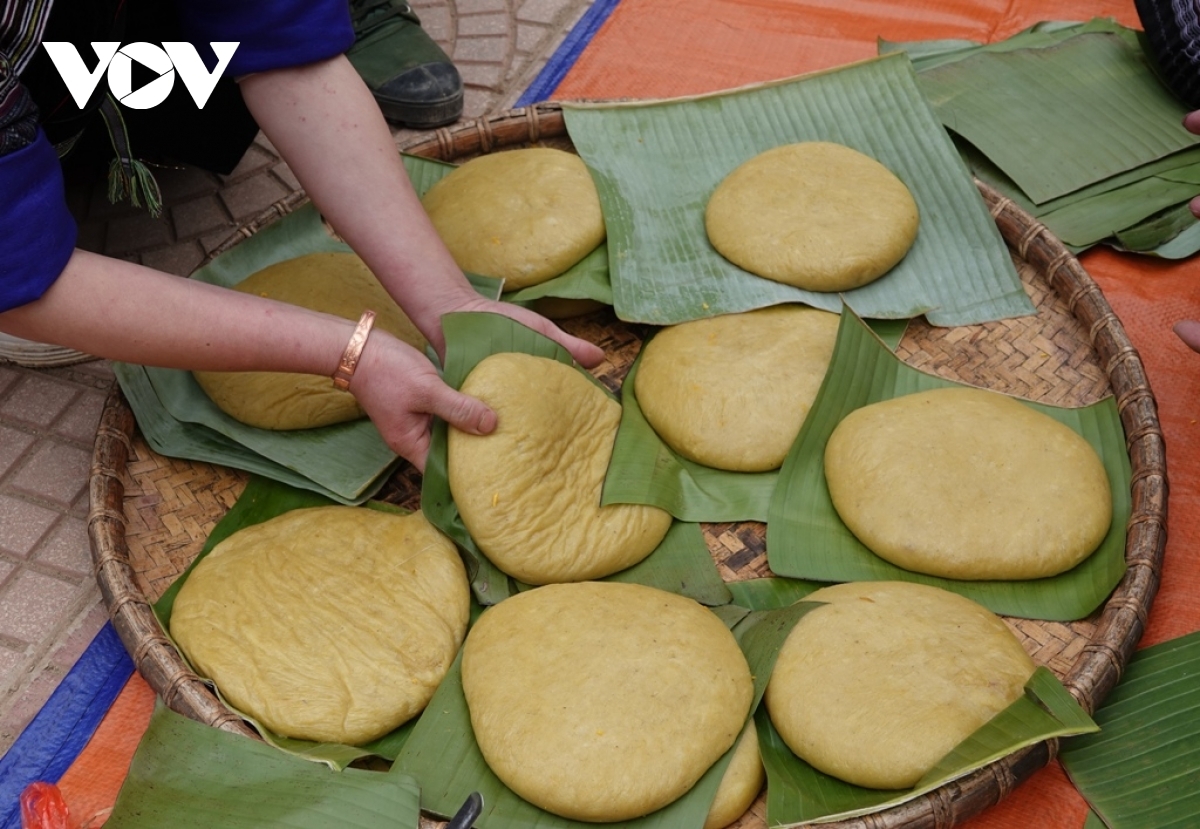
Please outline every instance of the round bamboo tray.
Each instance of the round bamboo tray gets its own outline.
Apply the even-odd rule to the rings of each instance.
[[[1132,512],[1126,535],[1127,573],[1108,600],[1089,618],[1068,624],[1007,619],[1036,662],[1052,670],[1087,711],[1094,711],[1118,680],[1143,631],[1159,583],[1166,532],[1167,480],[1164,446],[1155,401],[1139,356],[1098,287],[1070,252],[1042,226],[1008,200],[981,184],[980,192],[1005,241],[1038,314],[1033,316],[974,326],[938,329],[914,320],[896,352],[910,365],[943,377],[1056,405],[1082,406],[1113,394],[1121,417],[1132,467]],[[98,429],[91,477],[89,526],[96,576],[115,627],[144,678],[173,710],[215,727],[253,736],[251,729],[219,702],[208,686],[191,672],[155,620],[150,605],[196,556],[211,529],[235,501],[246,483],[245,473],[208,464],[159,456],[147,447],[118,388],[107,399]],[[850,829],[949,829],[1005,798],[1023,781],[1054,758],[1059,744],[1054,739],[1022,750],[916,800],[873,815],[825,825]],[[407,153],[460,162],[479,154],[537,144],[572,149],[559,107],[539,105],[439,130],[401,147]],[[594,371],[614,391],[636,355],[647,327],[621,323],[609,309],[560,322],[563,328],[605,347],[608,360]],[[727,582],[770,575],[765,553],[765,524],[749,523],[704,525],[710,550]],[[247,224],[212,254],[217,256],[304,203],[304,193],[296,193]],[[379,496],[384,500],[412,507],[419,505],[420,476],[407,466],[392,477]],[[762,796],[734,826],[744,829],[765,827],[765,800]]]

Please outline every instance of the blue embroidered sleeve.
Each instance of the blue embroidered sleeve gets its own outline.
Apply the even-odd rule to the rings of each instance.
[[[347,0],[181,0],[178,4],[182,24],[194,44],[216,41],[234,41],[241,42],[226,71],[228,75],[237,76],[318,61],[343,53],[353,44],[354,38]]]
[[[0,201],[0,312],[25,304],[39,298],[61,274],[74,248],[78,228],[66,205],[61,168],[57,155],[40,129],[35,140],[21,149],[0,156],[0,193],[6,194]]]

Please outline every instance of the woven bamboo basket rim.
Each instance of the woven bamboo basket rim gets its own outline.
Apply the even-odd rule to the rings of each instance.
[[[1121,419],[1132,469],[1131,515],[1126,528],[1126,574],[1104,605],[1076,629],[1060,624],[1007,620],[1031,650],[1030,639],[1058,638],[1066,644],[1038,662],[1049,664],[1070,692],[1089,713],[1095,710],[1118,681],[1143,632],[1160,581],[1165,543],[1168,484],[1164,442],[1154,398],[1140,357],[1099,288],[1076,259],[1047,229],[1009,200],[979,182],[977,186],[1015,260],[1045,283],[1049,297],[1077,330],[1067,348],[1091,359],[1106,393],[1113,394]],[[153,601],[130,553],[130,502],[126,490],[139,484],[136,467],[150,453],[138,433],[134,415],[117,386],[106,399],[97,431],[90,481],[89,531],[95,574],[114,627],[143,677],[171,709],[208,725],[254,738],[252,729],[218,700],[211,688],[191,671],[158,624],[151,606]],[[882,812],[824,825],[846,829],[949,829],[1005,798],[1022,782],[1057,756],[1058,740],[1049,740],[1016,752],[917,799]],[[417,138],[399,147],[406,153],[450,161],[464,160],[475,155],[539,143],[569,142],[560,106],[541,104],[455,125]],[[308,198],[300,191],[280,201],[240,228],[209,255],[214,258],[304,204]],[[922,342],[906,350],[904,341],[897,353],[913,366],[962,380],[962,365],[922,365]],[[741,829],[764,826],[763,796],[734,827]],[[214,524],[229,506],[214,501],[205,517]],[[762,561],[757,566],[727,580],[770,574]],[[246,476],[230,469],[228,486],[239,492]],[[716,525],[706,536],[730,537],[730,525]],[[1002,323],[983,336],[1007,336]],[[412,494],[414,471],[400,488]]]

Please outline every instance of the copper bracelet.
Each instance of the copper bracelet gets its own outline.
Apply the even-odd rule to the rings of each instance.
[[[346,346],[336,370],[332,376],[334,386],[341,390],[347,390],[353,377],[360,359],[376,316],[375,311],[365,310],[360,318]]]

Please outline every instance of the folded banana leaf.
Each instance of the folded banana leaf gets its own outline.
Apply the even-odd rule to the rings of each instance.
[[[1131,508],[1130,484],[1131,472],[1120,418],[1112,397],[1083,408],[1067,409],[1025,401],[1029,405],[1079,432],[1096,450],[1104,464],[1112,491],[1113,520],[1108,535],[1095,552],[1073,569],[1053,577],[1022,581],[964,581],[932,577],[899,568],[876,556],[849,531],[833,506],[825,479],[823,460],[825,445],[832,431],[847,414],[864,405],[920,391],[960,385],[925,373],[904,364],[852,313],[844,312],[829,373],[781,471],[767,521],[767,554],[771,571],[778,575],[824,582],[837,582],[896,579],[934,585],[968,597],[1001,615],[1061,621],[1083,618],[1104,602],[1125,571],[1125,527]]]
[[[1196,145],[1200,138],[1187,132],[1181,124],[1186,108],[1160,83],[1130,33],[1085,31],[1043,48],[1010,49],[986,48],[921,71],[918,83],[943,124],[981,150],[1036,203],[1042,203]]]
[[[1002,240],[948,137],[919,91],[909,60],[897,54],[799,78],[692,98],[620,104],[563,104],[567,130],[597,182],[606,221],[614,306],[620,319],[664,325],[786,302],[801,302],[836,312],[842,304],[839,296],[805,291],[754,276],[724,259],[708,242],[702,216],[711,191],[739,164],[775,146],[811,139],[842,143],[879,160],[899,176],[912,191],[922,217],[917,241],[904,259],[880,280],[844,294],[846,302],[864,317],[896,319],[925,315],[935,325],[958,325],[1033,313]]]
[[[289,756],[259,742],[196,722],[173,712],[160,702],[155,708],[105,825],[117,829],[272,829],[322,829],[334,825],[348,829],[417,829],[419,822],[419,791],[415,780],[405,775],[348,769],[340,773]]]
[[[1134,229],[1144,249],[1152,249],[1166,242],[1179,231],[1171,227],[1145,223],[1161,213],[1178,207],[1200,193],[1200,153],[1200,147],[1187,150],[1038,205],[1029,200],[1016,184],[978,150],[959,138],[956,144],[975,176],[1000,192],[1040,221],[1063,242],[1077,251]]]
[[[634,380],[640,361],[639,354],[622,384],[622,418],[602,496],[602,503],[637,503],[658,506],[682,521],[715,522],[742,521],[766,521],[768,508],[778,477],[778,470],[754,473],[728,471],[702,465],[679,455],[661,439],[642,413],[635,394]],[[907,328],[908,320],[872,320],[867,324],[894,350]]]
[[[144,366],[115,362],[112,367],[124,395],[136,417],[140,431],[152,449],[165,456],[184,458],[236,468],[282,482],[294,487],[303,488],[343,503],[350,499],[324,488],[301,473],[261,455],[248,451],[245,446],[203,425],[183,422],[173,417],[159,398]],[[381,476],[362,490],[362,498],[370,498],[382,486],[385,476]],[[347,489],[354,490],[358,484],[347,484]]]
[[[526,304],[538,299],[550,297],[569,299],[589,299],[611,306],[613,301],[611,281],[609,275],[608,246],[603,243],[563,274],[541,283],[506,293],[502,297],[507,301]]]
[[[1200,251],[1200,224],[1186,203],[1161,212],[1134,226],[1117,233],[1113,244],[1116,248],[1173,260],[1186,258]]]
[[[773,726],[764,707],[756,715],[760,748],[767,771],[767,823],[772,827],[786,828],[866,815],[905,803],[1022,748],[1053,738],[1096,731],[1097,727],[1051,672],[1040,666],[1027,683],[1024,695],[966,739],[932,769],[910,790],[876,790],[853,785],[818,771],[791,752]]]
[[[480,829],[581,829],[597,825],[573,821],[541,810],[513,793],[491,772],[476,743],[461,683],[460,657],[419,719],[415,730],[392,766],[392,771],[412,775],[421,787],[421,810],[447,818],[472,790],[483,794],[484,812],[475,824]],[[733,631],[745,655],[755,681],[752,711],[759,704],[780,646],[796,622],[817,604],[799,602],[780,610],[738,614]],[[717,788],[730,759],[732,748],[680,799],[647,816],[619,824],[626,829],[702,829]]]
[[[337,502],[306,489],[293,487],[267,477],[253,476],[235,503],[214,527],[198,555],[153,605],[153,610],[166,636],[170,639],[170,622],[175,598],[192,571],[215,546],[239,530],[281,515],[291,510],[330,505]],[[218,697],[228,707],[252,725],[267,743],[290,754],[340,770],[362,757],[377,756],[390,760],[396,755],[415,723],[415,719],[400,726],[392,732],[362,747],[294,739],[273,733],[247,713],[239,710],[221,696],[220,689],[213,687]],[[404,513],[404,509],[380,502],[370,502],[362,507]],[[186,662],[186,655],[176,644],[176,649]]]
[[[733,598],[733,604],[753,611],[772,610],[787,607],[801,600],[822,586],[818,583],[786,578],[775,577],[754,579],[730,583],[729,588]]]
[[[1131,658],[1119,683],[1093,716],[1101,731],[1064,741],[1060,757],[1067,774],[1097,815],[1098,825],[1115,829],[1180,829],[1194,825],[1200,812],[1200,688],[1195,681],[1200,669],[1200,634],[1193,633],[1137,651]]]
[[[456,313],[443,317],[443,328],[446,338],[446,358],[443,379],[457,389],[477,363],[491,354],[504,351],[523,352],[572,364],[571,356],[554,342],[505,316],[487,313]],[[452,498],[447,473],[447,423],[439,420],[434,423],[431,442],[422,483],[422,510],[430,521],[458,544],[464,552],[476,597],[482,605],[493,604],[524,588],[493,565],[477,547],[463,523]],[[698,526],[675,523],[665,539],[649,557],[637,565],[609,578],[636,582],[687,595],[705,604],[722,604],[729,601],[729,595],[713,562]],[[607,394],[612,394],[591,375],[579,370]]]

